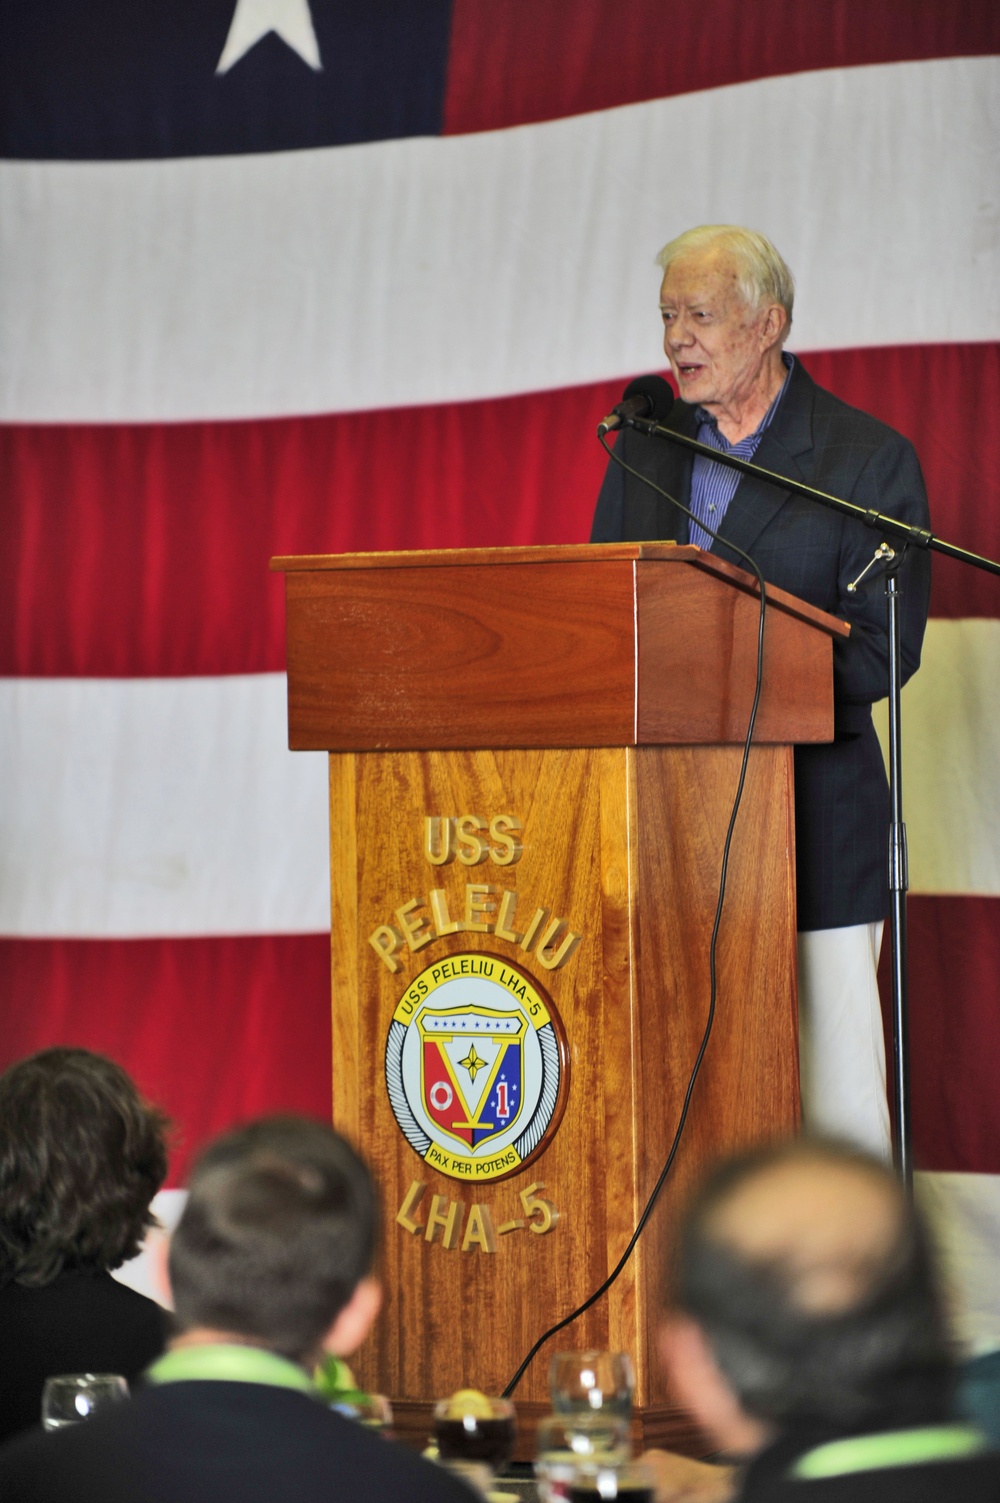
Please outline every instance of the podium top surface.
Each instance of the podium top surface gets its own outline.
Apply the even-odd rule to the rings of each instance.
[[[288,636],[289,736],[292,749],[407,750],[741,743],[754,693],[760,611],[754,576],[696,547],[653,542],[297,556],[272,560],[271,569],[284,573]],[[762,695],[754,739],[774,743],[827,741],[833,736],[832,657],[834,639],[848,635],[850,626],[782,590],[768,586]]]
[[[353,570],[461,567],[499,567],[517,565],[589,564],[628,561],[647,561],[692,565],[756,596],[758,583],[750,573],[695,546],[664,542],[644,542],[550,545],[419,550],[373,551],[335,554],[276,556],[270,560],[270,570],[283,573]],[[816,626],[834,636],[849,636],[850,625],[771,584],[767,586],[768,603]]]

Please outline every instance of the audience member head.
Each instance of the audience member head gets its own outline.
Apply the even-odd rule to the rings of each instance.
[[[939,1422],[949,1411],[950,1365],[943,1311],[926,1233],[916,1212],[890,1171],[858,1150],[830,1141],[800,1139],[761,1148],[723,1163],[704,1182],[688,1208],[677,1247],[673,1316],[663,1328],[663,1353],[678,1394],[725,1450],[751,1452],[776,1433],[819,1428],[843,1432]]]
[[[378,1285],[367,1275],[374,1252],[378,1207],[371,1175],[358,1154],[332,1128],[304,1118],[278,1117],[253,1123],[217,1139],[199,1158],[191,1176],[188,1202],[171,1242],[168,1272],[181,1339],[235,1339],[263,1347],[308,1366],[325,1350],[344,1356],[362,1340],[379,1306]]]
[[[44,1286],[68,1269],[113,1270],[137,1252],[148,1228],[156,1223],[149,1205],[166,1176],[166,1117],[142,1100],[126,1071],[110,1059],[81,1048],[52,1048],[15,1063],[0,1078],[0,1285],[15,1282],[28,1286]]]

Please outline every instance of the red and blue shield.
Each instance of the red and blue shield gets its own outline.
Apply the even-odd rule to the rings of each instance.
[[[523,1067],[522,1046],[528,1022],[521,1013],[497,1010],[472,1003],[446,1009],[424,1009],[416,1019],[421,1041],[421,1097],[425,1112],[442,1132],[472,1150],[512,1126],[520,1112],[523,1093]]]

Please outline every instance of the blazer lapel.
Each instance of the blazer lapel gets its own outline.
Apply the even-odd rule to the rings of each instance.
[[[792,479],[809,481],[809,456],[813,450],[812,423],[814,383],[797,360],[779,407],[754,456],[753,463]],[[734,547],[749,553],[760,535],[790,498],[791,493],[769,482],[748,476],[742,476],[719,530],[720,538],[711,551],[740,565],[741,561]]]
[[[628,493],[628,502],[624,537],[629,540],[661,539],[663,535],[660,530],[659,509],[660,497],[649,487],[628,475],[627,479]]]
[[[657,478],[663,489],[684,506],[690,506],[693,453],[667,440],[653,440],[665,450],[663,463]],[[663,497],[650,490],[650,495],[656,503],[657,524],[656,537],[666,540],[673,540],[682,545],[689,541],[689,519],[679,508]],[[685,403],[676,402],[665,425],[692,438],[696,436],[697,426],[694,409]]]

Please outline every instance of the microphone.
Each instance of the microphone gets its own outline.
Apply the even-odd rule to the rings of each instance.
[[[669,413],[674,401],[673,390],[662,376],[651,374],[635,378],[625,389],[622,401],[615,406],[610,414],[601,420],[597,429],[598,438],[603,438],[608,432],[616,430],[627,424],[634,418],[650,418],[659,423]]]

